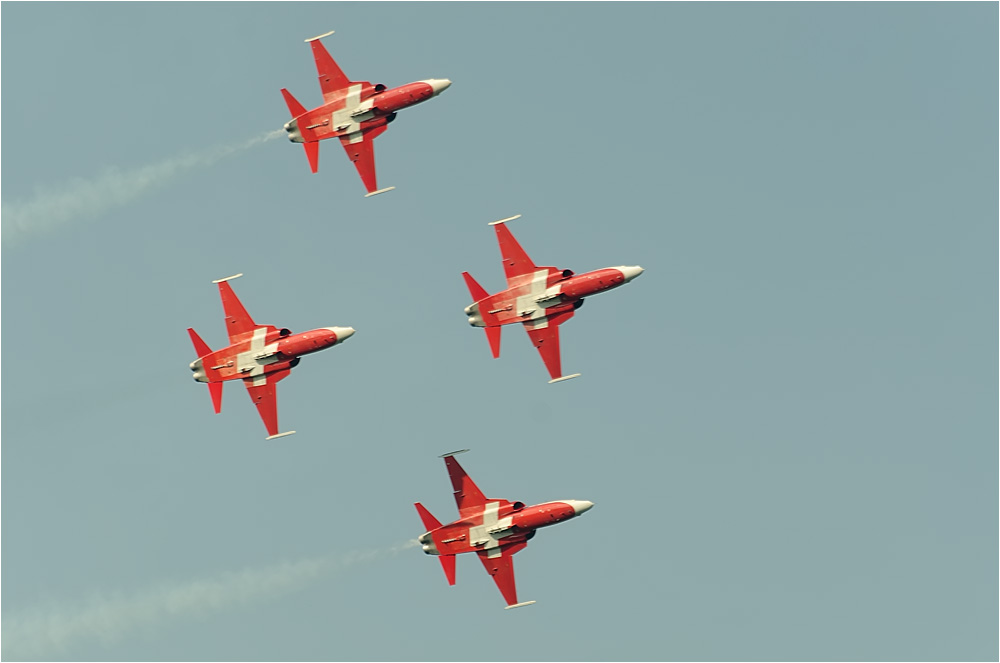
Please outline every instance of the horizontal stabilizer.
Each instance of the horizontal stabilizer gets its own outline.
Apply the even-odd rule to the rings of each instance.
[[[462,274],[474,302],[478,302],[490,295],[487,292],[468,272],[463,272]]]
[[[537,602],[533,600],[510,605],[505,607],[505,610],[510,609],[527,606]]]
[[[439,559],[441,563],[449,585],[455,585],[456,577],[456,559],[455,555],[440,555]]]
[[[306,113],[306,109],[302,105],[288,90],[283,88],[281,91],[289,111],[293,118],[297,118]]]
[[[192,328],[188,328],[187,330],[195,349],[198,358],[204,357],[212,352],[209,347]]]
[[[224,382],[209,382],[208,386],[213,405],[214,411],[218,415],[221,411],[223,388]]]
[[[319,144],[318,140],[313,142],[308,142],[302,143],[306,153],[310,168],[312,173],[318,172],[319,148]]]
[[[500,347],[502,327],[497,326],[495,327],[485,327],[484,330],[487,336],[490,347],[492,352],[493,358],[499,358],[500,354]]]
[[[414,505],[417,510],[423,524],[427,531],[431,531],[441,527],[441,523],[420,503],[415,503]]]

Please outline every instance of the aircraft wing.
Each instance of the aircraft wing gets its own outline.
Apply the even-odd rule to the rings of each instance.
[[[289,375],[291,370],[285,369],[268,374],[243,379],[251,399],[254,403],[267,429],[269,435],[267,439],[289,434],[295,432],[278,433],[278,427],[276,393],[276,383]]]
[[[571,310],[544,318],[523,322],[524,326],[530,338],[537,349],[553,381],[575,377],[579,375],[563,376],[561,370],[561,362],[559,342],[559,325],[572,317],[575,313]]]
[[[353,82],[349,80],[322,44],[320,38],[325,35],[309,39],[316,66],[319,83],[326,104],[345,97],[347,93],[348,88]]]
[[[460,513],[464,517],[470,513],[479,513],[485,509],[487,500],[481,491],[453,456],[449,455],[444,458],[453,488],[455,500]]]
[[[218,284],[224,310],[227,333],[232,344],[247,334],[252,333],[257,326],[247,312],[229,284],[227,280],[221,280]]]
[[[341,141],[349,158],[354,164],[368,193],[372,194],[377,191],[376,176],[373,146],[373,139],[388,129],[386,124],[372,129],[355,132],[340,137]]]
[[[505,273],[509,286],[514,285],[512,281],[518,277],[533,273],[539,269],[523,249],[503,222],[494,222]]]
[[[487,550],[477,551],[478,556],[487,571],[493,578],[505,600],[508,608],[523,605],[518,603],[512,557],[515,553],[526,547],[527,542],[520,542],[508,546]]]

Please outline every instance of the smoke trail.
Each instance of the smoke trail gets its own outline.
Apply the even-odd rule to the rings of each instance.
[[[91,218],[109,210],[126,204],[166,184],[174,177],[193,168],[210,166],[228,155],[251,148],[284,135],[284,130],[276,130],[240,143],[212,148],[204,151],[175,157],[136,169],[125,170],[109,168],[93,179],[75,179],[57,189],[38,188],[29,201],[0,204],[0,217],[2,221],[2,240],[7,246],[31,233],[51,230],[63,224],[86,218]]]
[[[98,595],[83,603],[52,606],[21,615],[4,615],[2,621],[2,656],[4,660],[39,658],[49,652],[65,650],[78,640],[94,637],[109,645],[138,627],[154,625],[175,617],[202,615],[287,594],[319,579],[330,576],[340,569],[367,561],[390,557],[420,544],[414,539],[402,544],[388,548],[289,562],[262,568],[227,573],[215,578],[197,580],[179,584],[165,584],[128,596],[117,594],[109,596]]]

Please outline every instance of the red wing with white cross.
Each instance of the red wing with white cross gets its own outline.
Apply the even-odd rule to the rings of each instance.
[[[474,552],[496,584],[509,608],[531,604],[535,601],[518,603],[512,556],[526,547],[538,528],[564,521],[586,511],[593,506],[589,501],[567,500],[531,506],[518,502],[486,498],[454,457],[459,451],[444,455],[460,518],[444,526],[420,503],[414,504],[427,531],[418,538],[425,553],[439,556],[448,584],[454,586],[456,574],[455,556],[462,553]]]
[[[327,327],[294,334],[289,330],[255,323],[234,292],[228,281],[242,275],[238,275],[217,281],[223,306],[229,345],[213,352],[192,328],[187,329],[198,357],[190,366],[196,381],[207,383],[215,412],[221,412],[223,383],[230,380],[242,380],[268,432],[267,440],[289,435],[296,431],[279,433],[276,391],[277,382],[287,377],[303,355],[318,351],[344,341],[355,333],[351,327]]]
[[[394,186],[378,190],[372,141],[387,129],[389,123],[395,120],[398,111],[430,99],[449,87],[451,83],[448,79],[426,79],[390,89],[384,85],[350,80],[319,41],[331,33],[305,40],[310,43],[324,104],[309,111],[285,88],[281,91],[292,118],[284,127],[292,142],[303,144],[311,170],[317,173],[319,160],[319,141],[330,138],[338,138],[361,178],[367,192],[365,197],[391,190]]]

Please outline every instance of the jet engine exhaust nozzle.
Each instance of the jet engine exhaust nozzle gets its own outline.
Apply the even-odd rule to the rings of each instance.
[[[297,119],[293,119],[284,125],[284,129],[289,135],[289,140],[294,143],[303,143],[304,140],[299,129]]]
[[[422,544],[423,551],[427,554],[435,555],[439,553],[430,532],[427,532],[418,537],[418,541]]]

